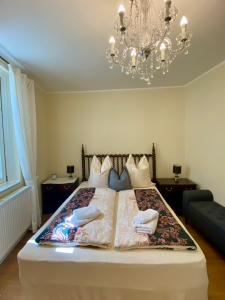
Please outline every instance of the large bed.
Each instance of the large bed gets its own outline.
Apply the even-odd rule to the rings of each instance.
[[[32,300],[42,299],[43,300],[57,299],[86,300],[110,300],[114,299],[123,300],[149,299],[160,300],[164,299],[173,300],[204,300],[208,299],[207,293],[208,285],[208,281],[205,256],[195,241],[197,249],[193,251],[189,250],[149,249],[136,249],[119,251],[112,246],[107,249],[103,249],[94,247],[63,247],[58,246],[52,247],[40,245],[36,244],[36,239],[52,221],[62,209],[74,196],[79,189],[88,187],[88,182],[85,180],[89,169],[89,163],[85,165],[85,159],[90,160],[93,155],[85,155],[82,147],[83,177],[84,180],[74,193],[68,198],[49,220],[27,243],[18,255],[20,278],[27,299]],[[114,214],[113,241],[116,234],[117,212],[120,195],[117,192],[115,201]],[[126,154],[114,156],[113,163],[120,168],[121,168]],[[156,179],[156,169],[155,152],[154,148],[152,153],[148,154],[148,158],[153,160],[153,179]],[[184,230],[186,230],[169,206],[165,204]],[[122,157],[122,164],[119,166],[119,157]],[[158,193],[157,187],[150,187]],[[137,157],[142,157],[138,153]]]

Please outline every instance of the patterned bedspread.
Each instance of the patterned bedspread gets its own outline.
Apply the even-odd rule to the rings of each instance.
[[[191,237],[176,219],[159,195],[158,190],[154,188],[152,189],[139,189],[120,192],[119,197],[117,218],[115,242],[115,248],[122,250],[140,248],[163,248],[177,250],[184,250],[186,249],[195,250],[196,246]],[[140,210],[145,210],[149,208],[156,209],[159,213],[159,219],[156,231],[155,231],[154,235],[136,233],[133,226],[133,220],[139,209]]]
[[[93,246],[107,248],[111,246],[112,242],[113,221],[114,203],[116,193],[110,189],[86,188],[80,188],[73,197],[65,205],[55,218],[51,222],[38,236],[35,241],[40,245],[63,246]],[[74,209],[75,209],[87,206],[92,203],[97,206],[102,213],[100,217],[83,226],[79,227],[71,228],[65,220],[65,219],[71,215]]]

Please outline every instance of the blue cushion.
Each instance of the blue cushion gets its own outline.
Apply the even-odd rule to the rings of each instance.
[[[119,175],[117,171],[113,168],[110,171],[109,176],[109,180],[108,184],[109,188],[110,188],[117,191],[124,190],[132,189],[131,183],[130,179],[129,174],[126,168],[125,167],[121,175]]]

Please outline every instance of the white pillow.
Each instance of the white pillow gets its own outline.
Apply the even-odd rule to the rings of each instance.
[[[93,187],[100,188],[104,188],[108,187],[108,182],[109,172],[112,167],[112,163],[109,157],[110,156],[106,156],[102,164],[96,156],[93,156],[93,157],[90,168],[90,173],[88,181],[89,185]]]
[[[129,173],[129,174],[133,188],[142,188],[149,187],[153,185],[152,181],[151,183],[150,168],[149,163],[145,155],[140,160],[138,164],[138,166],[136,166],[134,159],[132,155],[129,155],[129,157],[126,163],[126,167]]]

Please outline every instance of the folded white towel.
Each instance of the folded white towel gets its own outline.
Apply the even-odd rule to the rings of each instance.
[[[144,224],[153,220],[157,218],[158,220],[159,214],[156,210],[150,209],[148,209],[144,211],[139,211],[137,215],[134,218],[134,223],[137,224]]]
[[[69,226],[74,227],[78,227],[86,224],[90,222],[98,217],[102,214],[100,210],[94,205],[91,205],[89,206],[77,209],[74,210],[72,215],[66,218],[65,221],[68,225]]]
[[[136,224],[135,222],[134,227],[137,233],[141,233],[150,234],[150,235],[154,234],[157,227],[158,221],[158,217],[156,217],[156,218],[149,222],[144,224]]]
[[[91,205],[89,206],[76,209],[73,211],[73,215],[77,217],[76,218],[80,220],[84,219],[95,218],[101,214],[101,211],[95,206],[97,205]]]
[[[77,217],[73,215],[71,216],[66,218],[65,221],[67,226],[72,227],[72,228],[81,226],[86,224],[94,220],[96,218],[92,219],[94,218],[86,219],[82,219],[82,220],[75,218]]]

